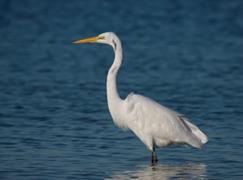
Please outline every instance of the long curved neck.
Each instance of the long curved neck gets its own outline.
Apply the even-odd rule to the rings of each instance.
[[[118,40],[112,44],[112,45],[115,55],[114,61],[113,63],[109,70],[107,77],[107,85],[106,83],[107,89],[107,94],[108,106],[111,113],[112,114],[113,109],[118,107],[117,106],[122,100],[119,95],[118,93],[117,86],[117,74],[122,62],[122,48],[121,44],[119,40]]]

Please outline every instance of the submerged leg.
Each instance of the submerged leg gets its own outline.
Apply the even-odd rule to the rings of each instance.
[[[152,155],[151,158],[151,162],[152,164],[156,164],[158,161],[155,149],[155,147],[153,147]]]

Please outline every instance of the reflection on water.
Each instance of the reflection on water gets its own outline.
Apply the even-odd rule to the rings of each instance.
[[[140,167],[136,170],[132,171],[127,171],[120,173],[116,172],[112,176],[106,179],[129,179],[156,180],[165,180],[173,178],[188,179],[207,179],[206,174],[206,165],[204,164],[191,164],[171,165],[166,165],[161,164],[154,166]]]

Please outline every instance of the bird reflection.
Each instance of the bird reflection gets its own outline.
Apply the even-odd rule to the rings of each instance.
[[[140,167],[139,169],[132,171],[126,171],[119,174],[120,173],[115,173],[108,178],[106,179],[114,179],[118,180],[129,179],[153,180],[166,180],[176,178],[188,180],[189,179],[207,179],[206,174],[206,165],[204,164],[193,164],[171,165],[167,165],[159,164],[157,165],[144,167]]]

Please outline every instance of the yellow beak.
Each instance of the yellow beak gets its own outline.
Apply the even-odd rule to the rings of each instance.
[[[101,39],[105,39],[104,38],[103,36],[94,36],[96,37],[92,37],[78,40],[73,42],[74,44],[89,43],[96,42]]]

